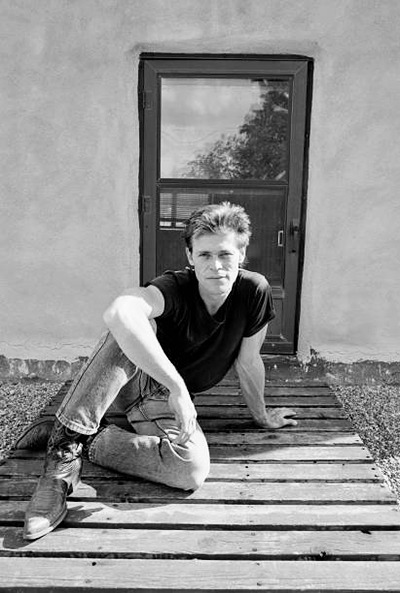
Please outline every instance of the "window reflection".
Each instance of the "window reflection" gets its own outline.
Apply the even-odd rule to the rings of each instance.
[[[160,198],[160,215],[159,224],[160,228],[181,228],[184,226],[184,222],[194,210],[204,205],[212,203],[212,197],[205,193],[186,193],[183,191],[171,191],[173,192],[162,191]]]
[[[163,78],[161,100],[161,176],[167,178],[280,180],[286,179],[289,118],[289,80],[250,79],[184,78]]]
[[[282,247],[279,243],[279,232],[284,229],[286,208],[286,190],[283,186],[266,189],[238,189],[230,190],[218,188],[201,191],[189,188],[161,190],[159,198],[159,225],[157,231],[157,273],[161,273],[166,269],[177,269],[186,265],[186,258],[183,247],[182,230],[184,222],[195,209],[203,205],[218,203],[226,200],[244,207],[252,222],[253,235],[247,254],[250,269],[261,272],[268,270],[268,279],[273,284],[278,284],[282,281],[284,260]]]

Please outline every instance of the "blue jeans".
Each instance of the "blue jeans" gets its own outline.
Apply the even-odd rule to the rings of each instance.
[[[168,405],[169,391],[140,369],[125,356],[111,334],[107,332],[102,337],[87,363],[74,380],[56,415],[60,422],[71,429],[85,435],[96,434],[102,418],[110,406],[125,413],[134,433],[114,425],[108,425],[95,436],[89,448],[88,454],[90,461],[113,470],[186,490],[196,490],[204,481],[208,474],[210,462],[207,442],[199,425],[189,441],[183,445],[175,445],[173,439],[180,433],[178,424]]]

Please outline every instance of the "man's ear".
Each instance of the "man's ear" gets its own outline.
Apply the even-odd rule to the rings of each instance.
[[[239,251],[240,251],[239,263],[240,265],[243,264],[246,258],[246,247],[241,247]]]
[[[194,266],[194,263],[191,252],[188,247],[185,248],[186,252],[186,255],[190,265]]]

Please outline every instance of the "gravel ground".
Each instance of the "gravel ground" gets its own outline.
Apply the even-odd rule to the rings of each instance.
[[[395,494],[400,505],[400,432],[399,428],[400,412],[400,385],[360,386],[347,386],[334,387],[334,391],[341,402],[347,414],[355,429],[370,451],[383,474],[388,485]]]
[[[7,381],[0,381],[0,460],[7,457],[15,441],[30,423],[39,416],[41,412],[60,389],[62,383],[56,383],[37,380],[26,380],[17,382]]]
[[[354,427],[374,457],[377,465],[381,470],[389,486],[396,495],[400,505],[400,432],[399,428],[400,410],[400,386],[392,385],[370,386],[360,386],[346,385],[333,387],[334,391],[341,402]],[[40,413],[57,393],[63,384],[36,380],[26,380],[17,382],[4,381],[0,383],[0,460],[7,457],[15,441],[23,431]]]

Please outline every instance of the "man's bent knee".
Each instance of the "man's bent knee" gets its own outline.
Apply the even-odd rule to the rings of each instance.
[[[186,462],[186,466],[184,469],[182,466],[182,472],[176,476],[175,481],[174,487],[179,488],[183,490],[188,490],[192,491],[196,490],[202,486],[207,477],[209,473],[209,467],[187,467],[192,464]]]
[[[205,482],[210,470],[210,461],[209,452],[207,447],[195,447],[188,451],[184,457],[179,454],[169,440],[165,440],[165,443],[172,455],[174,468],[173,484],[169,485],[185,490],[196,490]]]
[[[201,487],[207,477],[209,473],[209,463],[194,467],[190,470],[192,471],[187,472],[182,481],[180,488],[186,490],[190,490],[194,491]]]

